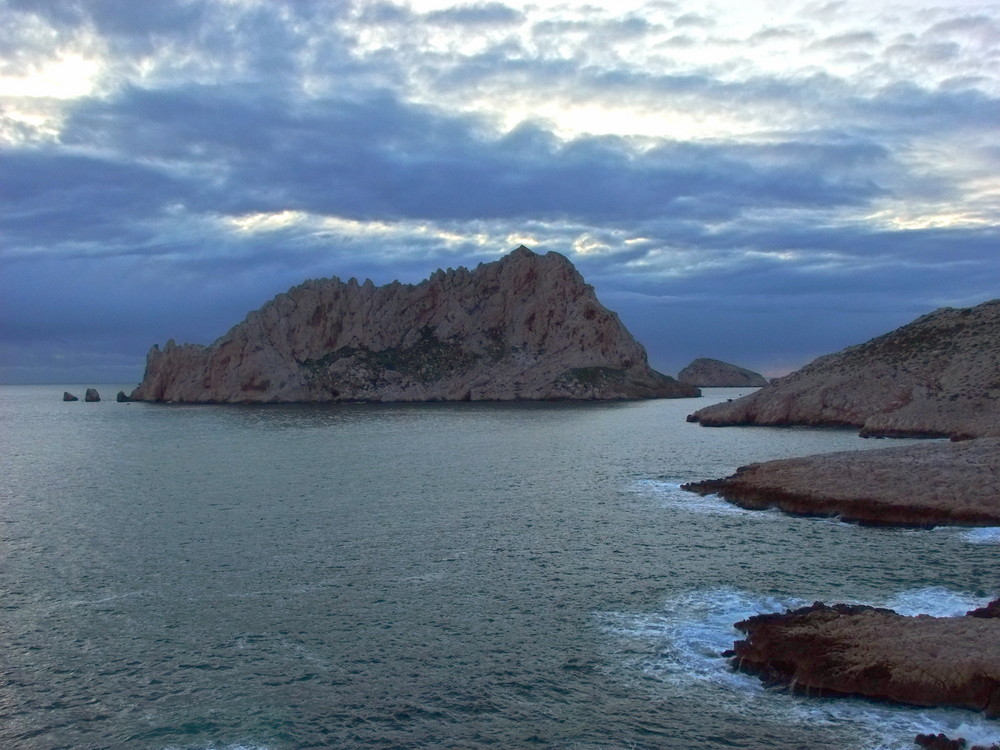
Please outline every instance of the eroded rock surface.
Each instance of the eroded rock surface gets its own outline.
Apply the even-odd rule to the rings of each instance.
[[[731,652],[734,668],[758,675],[768,683],[781,683],[812,695],[851,695],[915,705],[965,708],[983,712],[990,718],[1000,717],[1000,618],[902,616],[890,610],[856,605],[815,605],[777,614],[757,615],[735,625],[747,638],[736,642]]]
[[[778,508],[791,514],[837,516],[844,520],[875,525],[926,526],[947,525],[1000,525],[1000,438],[981,438],[962,442],[935,441],[881,449],[849,451],[777,460],[745,466],[729,477],[687,484],[683,488],[702,494],[717,494],[742,507],[753,509]]]
[[[694,360],[678,373],[677,379],[681,382],[700,387],[759,387],[767,385],[768,381],[763,375],[742,367],[718,360],[707,358],[699,358]]]
[[[336,279],[309,281],[281,294],[209,346],[168,344],[150,351],[143,381],[130,396],[135,400],[189,402],[281,402],[592,399],[684,397],[700,395],[698,390],[650,369],[644,348],[629,334],[616,315],[603,307],[571,263],[556,252],[541,256],[522,246],[501,260],[475,268],[439,271],[417,286],[395,282],[381,287]]]
[[[942,308],[894,331],[867,342],[818,359],[803,368],[735,401],[707,406],[687,418],[707,426],[744,425],[822,425],[858,427],[865,436],[948,436],[956,438],[1000,435],[1000,299],[966,309]]]

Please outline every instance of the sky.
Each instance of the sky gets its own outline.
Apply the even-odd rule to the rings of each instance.
[[[495,260],[520,245],[565,254],[648,350],[653,367],[672,375],[697,356],[715,357],[775,376],[819,356],[867,340],[942,306],[967,306],[1000,297],[1000,2],[663,0],[488,2],[336,0],[0,0],[0,383],[139,383],[149,347],[171,340],[208,344],[281,291],[310,278],[419,282],[435,270]]]

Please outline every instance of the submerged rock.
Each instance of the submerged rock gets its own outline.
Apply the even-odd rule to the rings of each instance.
[[[694,360],[687,366],[679,372],[677,379],[681,382],[700,387],[760,387],[768,384],[768,380],[761,374],[723,361],[707,358],[699,358]]]
[[[869,342],[821,358],[741,399],[702,408],[687,418],[707,426],[744,425],[821,425],[857,427],[864,436],[953,437],[1000,436],[1000,299],[966,309],[943,308]]]
[[[285,402],[588,399],[687,397],[700,395],[698,389],[651,370],[644,349],[628,332],[615,314],[599,304],[593,291],[567,259],[555,252],[540,256],[522,246],[501,260],[475,268],[439,271],[417,286],[395,282],[384,286],[336,279],[309,281],[278,296],[209,346],[168,344],[150,350],[143,382],[130,394],[134,400],[189,402]]]
[[[80,399],[74,395],[67,391],[65,391],[62,400],[65,402],[77,401]]]
[[[85,402],[98,402],[101,400],[99,394],[97,390],[93,388],[87,388],[85,395]]]
[[[939,525],[1000,525],[1000,438],[981,438],[962,442],[936,442],[880,449],[848,451],[757,463],[742,467],[729,477],[686,484],[682,488],[701,494],[717,494],[739,506],[751,509],[777,508],[790,513],[802,515],[837,516],[843,520],[867,524],[929,527]]]
[[[747,636],[735,643],[731,653],[734,669],[757,675],[768,684],[786,684],[793,690],[815,696],[858,696],[913,705],[964,708],[983,712],[988,718],[1000,718],[1000,649],[995,648],[1000,638],[1000,620],[969,617],[902,616],[891,610],[857,605],[826,605],[818,602],[810,606],[781,613],[757,615],[734,625]]]

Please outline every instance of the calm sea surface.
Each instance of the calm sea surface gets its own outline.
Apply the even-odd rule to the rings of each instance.
[[[296,749],[301,748],[910,748],[917,731],[945,731],[979,741],[1000,739],[1000,728],[971,713],[890,708],[853,700],[810,700],[760,688],[756,680],[731,673],[719,653],[734,640],[733,622],[750,614],[818,600],[868,602],[910,612],[961,613],[1000,592],[1000,529],[894,531],[745,510],[678,490],[683,481],[722,476],[751,461],[834,450],[890,446],[838,431],[755,428],[706,429],[683,421],[693,409],[746,391],[711,389],[703,399],[604,404],[267,406],[177,406],[115,403],[113,384],[101,386],[102,403],[62,403],[63,386],[0,387],[0,748]]]

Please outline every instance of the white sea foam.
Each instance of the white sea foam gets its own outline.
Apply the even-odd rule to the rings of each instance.
[[[963,531],[962,536],[967,542],[975,544],[987,544],[1000,545],[1000,527],[979,527]]]
[[[1000,739],[998,725],[969,712],[947,709],[922,709],[886,706],[855,699],[817,699],[764,689],[757,678],[732,671],[728,660],[721,655],[740,635],[732,624],[755,614],[780,611],[805,605],[805,601],[760,595],[731,588],[721,588],[705,591],[691,591],[667,599],[661,612],[640,614],[614,613],[603,616],[605,630],[630,643],[619,654],[625,667],[685,693],[701,691],[711,703],[751,717],[768,717],[775,722],[838,727],[860,738],[857,746],[872,750],[912,750],[914,736],[920,733],[944,733],[951,737],[964,737],[972,744],[990,745]],[[940,616],[960,614],[985,602],[980,598],[942,588],[922,588],[901,592],[876,604],[909,614],[925,613]]]
[[[726,501],[717,495],[702,495],[681,489],[682,481],[671,479],[645,479],[634,482],[631,489],[636,493],[650,496],[656,500],[660,507],[691,513],[699,514],[736,516],[743,515],[763,518],[774,517],[773,513],[747,510]]]
[[[646,642],[653,649],[636,666],[646,673],[668,682],[705,681],[742,689],[756,689],[759,681],[732,671],[722,653],[731,647],[738,634],[732,624],[755,614],[777,611],[804,605],[800,600],[758,596],[730,588],[720,588],[708,592],[698,591],[685,593],[668,599],[662,612],[646,614],[613,613],[607,616],[607,629],[624,637]]]
[[[987,604],[991,599],[939,587],[926,587],[904,591],[875,604],[892,609],[901,614],[911,616],[919,614],[925,614],[937,617],[961,616],[970,610]]]

